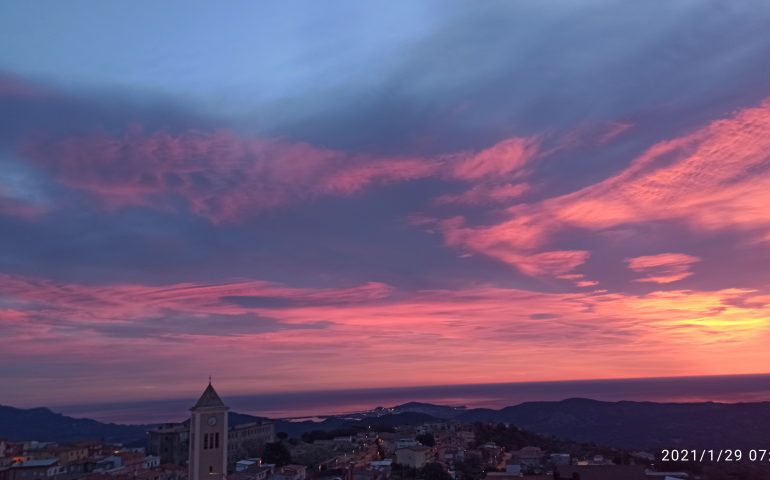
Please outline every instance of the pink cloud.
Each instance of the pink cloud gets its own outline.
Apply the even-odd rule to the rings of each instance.
[[[428,177],[439,177],[472,182],[488,176],[517,176],[525,164],[533,159],[537,152],[536,141],[517,138],[509,139],[478,153],[468,152],[430,157],[375,157],[316,147],[308,144],[271,139],[245,138],[223,131],[208,134],[191,132],[175,135],[164,133],[145,134],[138,128],[121,138],[103,134],[61,139],[38,137],[28,139],[21,148],[21,155],[31,159],[68,187],[85,192],[97,200],[104,209],[113,210],[128,206],[137,206],[172,211],[178,206],[178,199],[184,200],[191,211],[214,222],[235,222],[246,216],[294,203],[323,196],[348,196],[374,186],[411,181]],[[470,195],[500,199],[516,196],[523,187],[500,185]]]
[[[437,197],[435,201],[436,205],[490,205],[507,203],[523,195],[531,190],[531,186],[525,183],[508,183],[500,185],[491,185],[483,184],[477,185],[466,191],[460,194],[448,194]]]
[[[385,284],[369,283],[347,288],[296,288],[249,278],[215,283],[85,285],[6,275],[0,278],[5,306],[0,312],[0,328],[13,328],[13,335],[0,337],[0,362],[10,358],[29,365],[52,365],[66,359],[45,381],[44,392],[40,388],[41,377],[19,380],[8,401],[46,395],[55,387],[63,403],[87,395],[94,400],[151,398],[198,388],[201,372],[211,373],[235,393],[256,382],[263,391],[382,386],[583,378],[599,361],[606,366],[600,376],[614,377],[757,372],[764,363],[770,315],[762,302],[750,300],[767,297],[767,291],[729,289],[712,291],[682,290],[635,295],[603,292],[548,293],[483,285],[454,290],[397,291]],[[284,325],[309,326],[325,320],[324,328],[287,328],[261,331],[245,328],[267,315]],[[279,306],[268,307],[227,300],[239,296],[288,300]],[[228,334],[227,318],[246,314],[258,315]],[[130,335],[109,333],[124,327],[152,333]],[[76,377],[62,370],[68,365],[89,365],[88,370],[78,367]],[[121,378],[108,391],[100,386],[117,375]],[[233,370],[232,366],[250,364],[265,368]],[[180,329],[169,328],[168,317],[183,323]],[[517,366],[524,362],[534,367],[523,373]]]
[[[498,223],[471,227],[460,217],[434,221],[444,235],[446,245],[490,256],[516,267],[523,272],[535,275],[570,272],[588,258],[588,252],[570,251],[553,253],[547,248],[557,232],[567,229],[581,229],[588,232],[601,232],[608,229],[649,222],[675,220],[703,233],[729,229],[770,234],[770,181],[770,98],[757,106],[740,110],[728,118],[715,121],[686,135],[656,144],[632,161],[623,171],[605,180],[572,193],[529,204],[519,204],[508,208]],[[531,266],[540,253],[546,256],[543,269]],[[565,259],[562,267],[554,268],[558,258]]]
[[[585,278],[585,275],[577,273],[568,273],[564,274],[560,274],[556,275],[556,278],[573,282],[576,286],[582,288],[595,286],[599,284],[599,282],[591,280]]]
[[[598,142],[601,146],[610,142],[626,132],[633,127],[633,123],[627,122],[617,121],[619,122],[613,122],[609,124],[604,132],[599,136]]]
[[[396,183],[434,176],[440,169],[442,162],[437,160],[432,160],[400,158],[394,158],[385,160],[358,161],[357,165],[341,171],[326,180],[322,187],[324,191],[331,193],[351,194],[361,190],[373,184]]]
[[[539,251],[545,240],[545,231],[538,225],[529,224],[526,218],[515,218],[493,226],[477,227],[466,226],[463,217],[455,217],[436,223],[443,235],[447,246],[464,249],[491,257],[513,266],[526,275],[537,276],[557,276],[568,274],[588,260],[590,253],[583,250],[561,250]]]
[[[0,216],[8,216],[17,217],[25,219],[35,219],[46,213],[47,209],[40,205],[19,199],[9,195],[4,194],[2,188],[0,188]]]
[[[539,206],[543,210],[555,215],[563,222],[590,229],[599,229],[622,224],[660,220],[679,219],[700,230],[716,230],[729,227],[747,229],[770,227],[770,215],[762,206],[769,200],[770,172],[767,165],[770,152],[770,98],[758,106],[739,111],[729,118],[715,121],[687,135],[654,145],[617,175],[595,185],[569,195],[552,199]]]
[[[665,284],[681,280],[692,275],[690,269],[693,264],[700,262],[700,258],[685,254],[677,253],[664,253],[656,255],[643,256],[627,259],[627,262],[630,269],[636,272],[645,274],[646,276],[636,280],[640,282],[648,282]]]
[[[490,177],[497,178],[502,176],[506,177],[512,174],[521,173],[524,167],[530,163],[538,154],[540,149],[538,140],[523,138],[511,138],[459,161],[452,168],[451,175],[459,179],[470,180],[477,180]]]
[[[20,79],[6,74],[0,73],[0,97],[40,97],[49,95],[49,93],[39,88]]]
[[[131,284],[96,286],[81,284],[62,284],[44,279],[19,277],[0,274],[0,284],[4,293],[23,305],[28,305],[34,310],[39,306],[54,308],[62,314],[78,313],[79,321],[123,321],[152,318],[170,311],[185,313],[205,312],[211,314],[231,315],[270,310],[270,307],[254,307],[223,301],[223,297],[266,298],[278,298],[301,303],[328,303],[341,304],[376,301],[388,297],[392,289],[385,284],[372,282],[349,288],[327,289],[296,289],[269,282],[256,280],[242,280],[219,283],[183,283],[159,287]]]

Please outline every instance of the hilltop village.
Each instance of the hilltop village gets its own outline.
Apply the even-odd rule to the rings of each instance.
[[[544,437],[505,424],[445,422],[384,426],[375,421],[362,422],[359,427],[329,431],[313,430],[292,438],[284,432],[275,432],[274,422],[268,420],[241,422],[232,421],[229,409],[210,383],[190,411],[190,416],[185,422],[157,425],[148,431],[146,445],[140,448],[95,440],[63,443],[29,441],[21,442],[0,441],[0,480],[483,480],[602,480],[606,479],[633,480],[717,479],[716,475],[704,476],[697,466],[685,465],[664,469],[656,468],[655,455],[643,452],[630,452]]]

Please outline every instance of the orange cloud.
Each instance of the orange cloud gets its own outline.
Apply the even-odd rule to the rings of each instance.
[[[83,383],[74,383],[59,371],[45,380],[66,400],[94,394],[93,400],[134,399],[153,394],[136,386],[158,385],[160,396],[197,381],[201,371],[211,372],[238,392],[256,381],[267,391],[373,386],[372,372],[376,372],[376,386],[543,380],[590,377],[590,372],[602,377],[620,377],[759,372],[766,363],[770,313],[757,298],[767,298],[768,292],[746,289],[660,291],[642,295],[600,292],[548,293],[483,285],[454,290],[397,291],[386,285],[373,283],[347,288],[303,289],[262,281],[245,279],[219,283],[153,285],[83,285],[5,275],[1,279],[4,307],[0,312],[0,328],[14,334],[0,336],[0,362],[9,359],[31,365],[56,363],[92,365]],[[115,371],[124,372],[119,385],[106,391],[98,386]],[[232,370],[232,365],[263,365],[261,369]],[[22,377],[17,390],[33,389]],[[256,328],[268,318],[270,328]],[[517,366],[523,363],[531,366],[524,372]]]

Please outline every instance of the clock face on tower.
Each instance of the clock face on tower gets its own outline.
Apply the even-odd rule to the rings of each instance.
[[[208,422],[209,426],[215,426],[217,422],[217,420],[215,416],[211,416],[208,418]]]

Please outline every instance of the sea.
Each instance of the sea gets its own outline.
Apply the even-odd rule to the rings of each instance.
[[[469,408],[501,408],[531,401],[556,401],[571,398],[587,398],[606,401],[693,402],[722,402],[729,403],[770,401],[770,374],[745,375],[620,379],[450,385],[268,393],[229,396],[220,392],[233,412],[293,421],[309,420],[320,421],[327,416],[359,413],[379,407],[391,407],[412,401]],[[196,399],[191,398],[51,406],[52,410],[69,416],[94,419],[105,422],[132,424],[160,423],[181,421],[189,415],[189,409]]]

